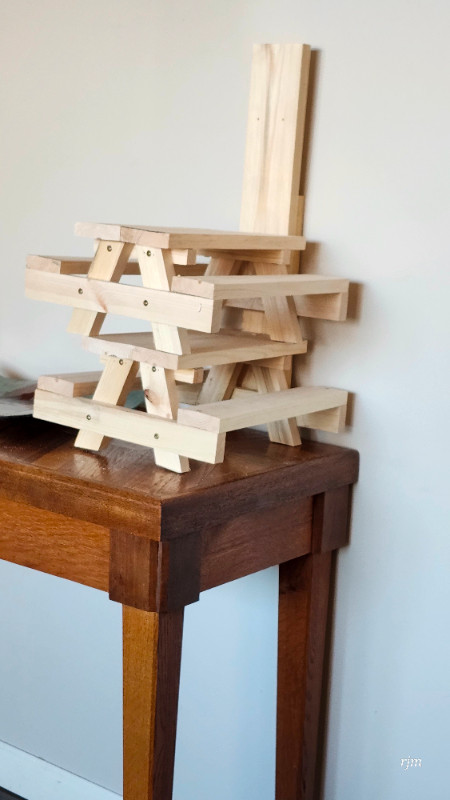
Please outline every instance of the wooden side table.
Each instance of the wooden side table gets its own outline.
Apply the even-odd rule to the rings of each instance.
[[[0,558],[109,592],[110,599],[123,604],[124,708],[124,800],[170,800],[172,793],[184,606],[198,600],[202,591],[274,565],[280,565],[276,800],[313,800],[317,791],[317,753],[332,552],[348,542],[350,490],[358,475],[358,453],[344,448],[308,442],[298,449],[270,443],[264,433],[248,430],[231,434],[224,464],[212,466],[195,462],[192,471],[179,476],[154,466],[152,450],[113,441],[102,454],[74,450],[72,431],[31,419],[0,423]]]

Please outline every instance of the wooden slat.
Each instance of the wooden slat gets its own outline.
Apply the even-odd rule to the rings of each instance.
[[[187,295],[113,283],[81,277],[55,275],[50,273],[26,269],[26,295],[31,298],[98,312],[116,314],[163,324],[176,325],[206,332],[217,331],[220,325],[220,305],[208,299],[195,299]]]
[[[93,394],[102,375],[102,371],[93,371],[91,372],[68,373],[49,375],[43,375],[38,379],[37,388],[70,397],[81,397]],[[198,384],[203,381],[204,373],[202,369],[184,369],[175,371],[175,380],[181,383],[188,384]],[[141,382],[137,377],[130,390],[137,390],[141,388]]]
[[[296,421],[298,426],[316,430],[321,430],[334,433],[342,432],[345,428],[346,412],[347,410],[345,405],[338,407],[310,413],[297,416]],[[232,398],[238,398],[253,397],[257,396],[257,391],[239,386],[233,390]],[[187,399],[183,402],[193,403],[195,401],[189,399],[189,395],[185,395]]]
[[[297,233],[299,220],[298,201],[308,81],[309,75],[310,49],[308,45],[292,44],[259,44],[254,46],[252,68],[240,228],[246,230],[284,234]]]
[[[152,248],[136,247],[137,254],[144,286],[153,289],[169,292],[175,275],[171,252]],[[158,350],[181,354],[190,352],[190,348],[187,331],[174,325],[167,325],[154,322],[152,326],[155,345]]]
[[[51,256],[29,255],[26,262],[27,268],[50,272],[63,275],[88,274],[92,262],[92,258],[84,258],[60,256]],[[128,261],[123,272],[124,275],[139,275],[140,271],[139,266],[137,261]]]
[[[131,360],[118,359],[110,356],[106,361],[104,369],[93,396],[93,402],[106,403],[117,406],[123,406],[137,376],[139,364]],[[106,445],[108,441],[101,433],[90,430],[90,426],[80,425],[80,430],[75,440],[75,446],[86,449],[97,450]]]
[[[210,463],[218,463],[223,461],[225,437],[209,431],[200,431],[196,428],[185,425],[179,425],[175,421],[155,418],[141,411],[115,407],[83,398],[68,398],[38,389],[35,394],[34,417],[79,429],[89,423],[89,429],[95,433],[148,447],[156,447]]]
[[[108,353],[121,358],[126,358],[170,369],[181,369],[202,367],[303,353],[307,350],[307,341],[291,343],[271,341],[266,335],[259,336],[249,333],[232,331],[209,335],[190,332],[190,341],[191,353],[184,355],[165,353],[155,349],[152,334],[145,333],[112,334],[82,339],[86,350],[100,354]]]
[[[172,283],[172,287],[174,291],[216,300],[238,299],[260,297],[279,297],[337,293],[348,291],[348,280],[318,275],[298,274],[294,275],[288,274],[266,274],[264,275],[206,275],[201,278],[175,276]]]
[[[256,381],[258,392],[263,393],[267,393],[284,391],[290,388],[284,371],[258,366],[253,366],[253,371]],[[281,419],[268,423],[268,429],[269,437],[272,442],[276,442],[292,446],[296,446],[301,444],[300,434],[297,425],[295,416],[288,419]]]
[[[279,250],[223,250],[200,250],[199,255],[215,258],[228,259],[250,262],[256,260],[261,262],[265,262],[279,264],[288,264],[290,257],[289,251]]]
[[[118,242],[100,241],[98,245],[91,265],[88,272],[88,279],[95,280],[110,281],[116,284],[120,281],[133,249],[131,245]],[[68,328],[69,332],[85,335],[94,335],[99,334],[106,315],[103,308],[100,312],[77,307],[73,311]]]
[[[240,373],[242,369],[242,364],[234,364],[234,363],[211,367],[199,394],[198,399],[198,403],[205,404],[230,399],[237,382]]]
[[[329,320],[334,321],[343,321],[347,318],[348,296],[348,291],[338,292],[339,293],[295,296],[294,301],[297,315],[303,317]],[[226,301],[226,307],[232,309],[242,309],[242,317],[244,321],[243,328],[250,332],[260,332],[264,327],[263,305],[260,298],[248,300],[236,299]]]
[[[149,414],[168,419],[177,419],[179,399],[174,375],[174,371],[146,364],[141,364],[141,378],[144,391],[146,409]],[[183,455],[154,447],[155,464],[179,473],[187,472],[190,468],[188,459]]]
[[[298,387],[283,391],[260,394],[247,398],[237,398],[215,403],[201,405],[188,409],[180,409],[178,418],[180,423],[197,427],[202,430],[213,431],[221,433],[254,425],[263,424],[314,412],[345,405],[347,401],[347,392],[337,389],[322,387]]]
[[[272,235],[268,233],[236,232],[220,231],[201,229],[131,226],[103,223],[77,223],[75,230],[76,235],[112,241],[119,241],[151,247],[166,249],[214,249],[291,250],[303,250],[306,242],[302,236]]]

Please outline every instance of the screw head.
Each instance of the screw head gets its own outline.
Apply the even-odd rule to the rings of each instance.
[[[156,372],[157,368],[156,366],[152,366],[152,372]]]
[[[78,292],[81,296],[83,294],[83,290],[84,289],[80,288],[79,287]]]
[[[123,365],[124,361],[123,359],[119,359],[119,365]]]
[[[152,253],[151,250],[147,250],[146,253],[147,256],[150,257],[151,257]]]
[[[144,300],[143,303],[144,306],[148,306],[148,300]]]
[[[112,251],[112,247],[111,245],[107,245],[107,251],[110,252]]]
[[[154,436],[155,439],[159,439],[159,434],[157,433],[155,433]]]
[[[92,415],[88,414],[87,413],[86,418],[89,422],[91,420],[91,416]]]

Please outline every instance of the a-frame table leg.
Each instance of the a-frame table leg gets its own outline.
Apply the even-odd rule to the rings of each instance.
[[[123,684],[124,752],[124,800],[171,800],[172,796],[179,686],[183,623],[183,610],[164,613],[148,612],[123,605]]]

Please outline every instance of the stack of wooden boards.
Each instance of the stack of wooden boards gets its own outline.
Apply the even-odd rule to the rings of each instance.
[[[212,463],[223,461],[226,432],[257,424],[267,424],[271,441],[292,445],[300,444],[298,425],[337,431],[344,425],[347,392],[338,389],[302,387],[291,388],[292,356],[307,352],[298,316],[343,320],[347,314],[348,280],[298,273],[298,254],[306,245],[301,230],[302,199],[298,197],[310,48],[298,45],[259,45],[254,52],[241,228],[238,232],[82,223],[75,231],[96,241],[94,260],[32,256],[27,259],[27,296],[74,307],[69,330],[82,335],[85,348],[100,355],[105,367],[101,374],[45,376],[39,380],[35,400],[34,416],[78,428],[76,446],[97,450],[111,437],[153,447],[157,464],[180,473],[189,470],[189,458]],[[102,335],[101,328],[107,313],[148,322],[148,332]],[[139,381],[145,392],[146,411],[130,410],[123,405]],[[140,275],[143,286],[126,284],[127,275]]]

